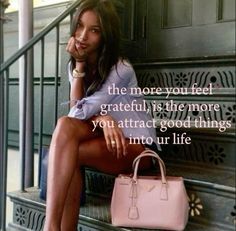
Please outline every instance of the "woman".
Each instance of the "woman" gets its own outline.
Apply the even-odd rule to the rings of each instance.
[[[128,111],[110,111],[105,115],[100,114],[102,104],[130,104],[134,101],[142,105],[143,101],[142,96],[129,94],[130,87],[137,87],[137,83],[134,71],[130,64],[126,61],[121,59],[119,55],[119,42],[120,38],[119,23],[119,19],[115,10],[110,0],[82,0],[78,8],[73,21],[72,33],[66,49],[70,53],[71,57],[68,67],[69,77],[71,85],[70,95],[71,109],[68,116],[63,117],[59,119],[53,135],[50,147],[49,158],[46,217],[44,231],[56,231],[60,230],[67,231],[71,231],[76,230],[78,219],[82,183],[81,170],[81,166],[88,166],[110,174],[117,174],[131,171],[133,159],[143,151],[146,145],[140,144],[131,144],[127,138],[132,137],[152,137],[153,141],[153,146],[155,146],[155,130],[151,129],[127,126],[122,128],[118,125],[118,121],[131,118],[137,121],[142,120],[146,121],[150,119],[145,111],[138,112],[134,110]],[[122,95],[109,92],[110,86],[115,86],[119,89],[123,88],[127,90],[127,93]],[[150,158],[142,159],[141,168],[145,169],[151,167],[151,162]],[[94,128],[94,124],[98,123],[104,125],[111,124],[114,126],[102,126],[102,128]]]

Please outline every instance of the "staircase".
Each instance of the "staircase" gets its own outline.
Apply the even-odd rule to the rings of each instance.
[[[190,87],[194,78],[202,88],[213,82],[214,85],[218,84],[219,88],[215,88],[212,96],[190,96],[192,95],[171,97],[177,104],[195,102],[220,103],[221,113],[210,112],[188,111],[172,113],[167,111],[157,112],[152,111],[152,115],[159,123],[164,117],[175,120],[186,120],[187,116],[191,116],[191,120],[200,116],[204,118],[210,117],[211,120],[224,121],[231,120],[233,125],[224,132],[220,132],[215,128],[199,128],[197,129],[193,126],[187,129],[169,129],[164,133],[158,132],[159,136],[171,136],[174,132],[182,134],[184,131],[191,139],[191,145],[172,144],[162,145],[163,151],[162,157],[167,166],[167,171],[168,175],[184,176],[188,195],[190,208],[189,215],[189,223],[185,230],[194,231],[200,230],[207,231],[220,231],[235,230],[236,219],[235,188],[235,121],[233,116],[235,112],[234,94],[233,89],[235,86],[235,70],[231,59],[225,60],[213,60],[201,68],[195,63],[187,63],[183,64],[177,63],[165,67],[163,63],[148,67],[137,64],[135,67],[140,87],[151,87],[155,86],[168,87],[173,86],[172,79],[185,74],[192,77],[186,79],[185,86]],[[86,169],[86,203],[81,209],[78,230],[89,231],[100,230],[104,231],[117,230],[142,230],[140,229],[131,229],[119,228],[111,226],[109,208],[112,190],[113,186],[114,176],[104,174],[93,169]],[[36,188],[30,188],[23,192],[13,192],[8,195],[14,204],[14,216],[13,220],[9,225],[9,230],[42,230],[45,214],[45,202],[39,199],[39,190]],[[150,107],[152,106],[151,102],[155,100],[159,102],[165,103],[167,97],[147,96],[146,99]]]
[[[190,201],[190,217],[189,222],[185,230],[188,231],[196,231],[200,230],[209,231],[221,231],[234,230],[235,217],[233,214],[235,211],[234,205],[235,201],[234,196],[235,192],[235,188],[233,187],[202,181],[204,180],[193,180],[193,177],[197,177],[200,173],[199,169],[196,168],[192,173],[188,175],[190,168],[185,169],[171,166],[167,168],[167,172],[179,174],[188,176],[189,179],[185,179],[185,182]],[[140,231],[146,229],[133,229],[113,227],[111,224],[110,211],[110,198],[114,176],[107,175],[93,170],[94,169],[86,169],[86,203],[81,207],[78,230],[83,231],[92,231],[99,230],[103,231],[120,230],[135,230]],[[9,224],[8,229],[9,231],[24,230],[42,230],[45,217],[45,201],[39,199],[39,188],[30,188],[23,192],[13,192],[9,194],[9,196],[14,204],[14,216],[13,221]],[[221,177],[226,180],[229,177]],[[209,170],[209,174],[213,175]]]

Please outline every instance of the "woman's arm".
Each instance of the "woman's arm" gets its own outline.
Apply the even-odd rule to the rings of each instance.
[[[70,54],[70,55],[74,57],[76,61],[76,64],[74,69],[76,73],[77,73],[77,77],[74,76],[74,73],[72,73],[71,83],[70,98],[70,105],[71,107],[75,105],[76,100],[79,100],[83,98],[85,93],[84,90],[84,77],[86,62],[86,58],[87,58],[86,54],[82,51],[77,50],[75,46],[75,38],[73,37],[71,37],[68,42],[66,49]],[[78,74],[78,73],[80,73],[80,77]],[[74,72],[71,70],[70,70],[70,71]]]
[[[112,103],[114,99],[118,97],[122,97],[121,95],[117,94],[109,94],[109,90],[107,89],[111,89],[114,84],[117,88],[121,89],[123,87],[128,88],[129,84],[131,81],[135,81],[135,86],[136,84],[136,78],[135,73],[132,67],[127,63],[123,63],[120,61],[116,70],[115,66],[111,71],[108,78],[101,88],[93,94],[78,101],[77,101],[76,105],[72,107],[69,113],[69,116],[84,120],[88,119],[97,114],[101,111],[101,105],[104,104]]]
[[[74,106],[76,102],[76,100],[81,100],[84,96],[85,92],[84,91],[84,77],[79,77],[77,78],[72,78],[71,84],[70,95],[70,107]],[[85,66],[85,62],[76,62],[76,66],[75,68],[78,72],[79,73],[84,73]]]

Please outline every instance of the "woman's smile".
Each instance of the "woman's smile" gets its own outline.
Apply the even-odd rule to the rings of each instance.
[[[88,44],[78,41],[79,40],[74,40],[76,41],[75,44],[75,45],[77,49],[86,49],[88,46]]]

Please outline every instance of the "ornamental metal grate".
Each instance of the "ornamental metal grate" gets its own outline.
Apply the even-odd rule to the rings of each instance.
[[[43,144],[43,118],[45,101],[44,100],[44,93],[45,89],[44,82],[48,79],[45,75],[45,65],[49,64],[54,67],[53,84],[54,88],[53,91],[54,105],[52,110],[54,115],[53,123],[56,123],[58,115],[58,86],[60,82],[59,68],[60,62],[60,40],[66,36],[65,34],[61,34],[61,28],[66,19],[70,21],[75,8],[79,5],[79,1],[77,1],[72,4],[46,27],[30,40],[29,42],[3,63],[1,61],[0,78],[0,171],[0,183],[1,187],[0,194],[0,230],[5,230],[6,208],[6,193],[7,171],[8,139],[9,134],[8,130],[9,126],[10,109],[9,92],[10,88],[9,82],[16,78],[12,74],[16,69],[17,62],[21,59],[24,72],[23,95],[23,99],[21,103],[23,109],[20,124],[22,131],[20,131],[21,136],[19,140],[20,152],[22,161],[21,164],[21,191],[24,191],[26,183],[26,176],[32,174],[32,172],[30,172],[31,166],[25,172],[27,156],[32,156],[32,150],[28,150],[28,146],[33,145],[31,141],[28,145],[30,137],[26,134],[33,134],[37,133],[37,148],[39,153]],[[38,104],[30,106],[26,104],[29,91],[29,81],[34,79],[35,68],[29,73],[29,67],[32,63],[32,49],[37,50],[40,55],[37,65],[39,68],[39,76],[37,79],[39,90],[39,97]],[[50,60],[46,56],[47,49],[45,40],[54,33],[54,54],[50,54],[55,62],[53,66]],[[37,132],[29,122],[34,118],[33,111],[34,106],[38,109],[39,113],[38,118],[38,125]],[[27,211],[19,208],[16,218],[18,222],[23,224]],[[15,99],[20,98],[16,95],[14,95]],[[3,12],[1,7],[1,17]],[[1,31],[3,26],[1,21]],[[26,114],[28,110],[30,113]],[[32,94],[30,97],[34,97]]]

